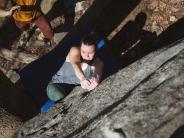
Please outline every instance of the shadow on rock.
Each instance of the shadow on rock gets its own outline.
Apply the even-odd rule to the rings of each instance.
[[[20,31],[16,26],[12,18],[6,18],[3,24],[0,28],[0,42],[1,46],[3,46],[7,48],[9,48],[13,43],[20,35]]]
[[[169,138],[183,138],[184,136],[184,125],[180,127],[171,135],[171,137]]]
[[[137,59],[141,57],[146,54],[144,49],[146,49],[146,47],[150,47],[148,44],[150,41],[156,38],[156,33],[154,33],[144,30],[143,27],[145,24],[147,17],[145,13],[141,12],[136,16],[136,17],[134,21],[130,21],[123,27],[110,42],[108,46],[108,48],[111,52],[112,54],[118,58],[120,63],[124,66],[131,63]]]
[[[146,15],[143,13],[139,13],[136,18],[134,22],[128,22],[125,26],[110,42],[108,48],[118,60],[121,64],[121,68],[122,68],[132,63],[150,53],[160,48],[168,46],[173,43],[180,39],[184,38],[184,28],[182,27],[184,23],[184,18],[181,19],[177,21],[177,22],[170,26],[163,32],[158,36],[156,36],[156,33],[149,32],[142,29],[145,23],[146,19]]]
[[[102,13],[100,14],[98,18],[94,23],[94,25],[96,29],[97,30],[106,36],[112,32],[129,14],[140,2],[140,0],[133,1],[127,0],[115,0],[117,1],[112,1],[104,8]]]
[[[52,8],[47,14],[48,15],[46,15],[49,21],[51,21],[56,18],[59,17],[61,17],[63,15],[65,22],[64,20],[64,24],[61,24],[57,26],[54,28],[54,32],[58,33],[61,32],[66,32],[68,31],[73,27],[75,15],[75,6],[77,2],[82,1],[80,0],[67,0],[69,1],[65,0],[59,0],[55,2]]]
[[[35,104],[30,96],[31,95],[28,95],[26,91],[18,81],[16,85],[15,85],[11,83],[9,79],[2,73],[0,71],[0,93],[1,91],[0,98],[0,106],[9,113],[14,115],[18,117],[24,121],[25,121],[35,116],[39,111]]]

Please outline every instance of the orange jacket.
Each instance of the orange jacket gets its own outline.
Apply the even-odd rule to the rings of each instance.
[[[15,21],[27,22],[28,20],[28,22],[33,20],[37,17],[41,15],[41,11],[40,13],[39,9],[27,10],[28,11],[23,10],[19,9],[21,10],[18,10],[13,13],[13,17]],[[16,4],[22,6],[22,7],[25,6],[23,7],[28,6],[36,6],[37,0],[15,0]]]

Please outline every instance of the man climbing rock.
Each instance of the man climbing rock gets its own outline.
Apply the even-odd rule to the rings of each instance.
[[[93,33],[86,36],[81,40],[81,44],[77,47],[75,46],[70,49],[70,51],[67,56],[65,61],[61,67],[58,71],[52,78],[51,82],[48,84],[47,89],[47,94],[50,100],[57,101],[61,99],[65,96],[66,96],[61,86],[64,84],[81,85],[82,88],[87,90],[88,91],[92,90],[97,87],[97,86],[100,82],[103,70],[104,65],[102,61],[98,58],[97,51],[97,43],[96,34]]]

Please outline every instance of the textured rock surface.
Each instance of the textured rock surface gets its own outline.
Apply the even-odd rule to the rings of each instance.
[[[42,10],[44,14],[48,13],[49,9],[50,11],[52,7],[57,0],[42,0],[40,6],[41,6],[41,10]]]
[[[127,67],[122,69],[102,82],[100,86],[93,91],[89,93],[84,92],[78,87],[71,92],[64,100],[46,113],[39,114],[39,115],[25,123],[24,126],[17,131],[14,136],[15,138],[20,137],[37,137],[41,138],[54,137],[64,137],[68,138],[75,137],[106,138],[160,138],[162,137],[167,138],[180,126],[184,124],[184,115],[183,111],[184,105],[184,70],[183,72],[184,64],[184,41],[182,41],[155,52],[154,52],[139,60]]]

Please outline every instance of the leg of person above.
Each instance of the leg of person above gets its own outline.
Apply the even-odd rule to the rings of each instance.
[[[30,25],[30,22],[27,22],[15,21],[16,26],[22,31],[24,31],[28,29],[29,29]]]
[[[49,99],[41,108],[41,112],[45,112],[49,109],[54,106],[55,102],[56,102],[64,98],[66,95],[65,91],[59,84],[49,83],[46,89],[47,95]]]
[[[40,38],[38,39],[42,39],[43,36],[50,41],[50,45],[55,46],[54,39],[53,38],[54,34],[50,24],[46,19],[44,16],[45,15],[42,15],[38,17],[35,21],[36,26],[40,29],[41,33],[38,37]]]
[[[66,96],[65,92],[66,91],[62,88],[63,87],[58,84],[53,83],[49,83],[46,90],[47,91],[47,95],[49,99],[55,102],[56,102],[62,99]]]
[[[19,42],[18,47],[22,47],[26,46],[27,42],[29,41],[30,33],[29,32],[30,22],[25,22],[15,21],[16,26],[20,29],[22,33],[21,34]]]

